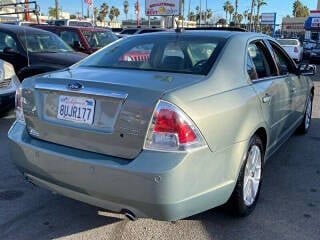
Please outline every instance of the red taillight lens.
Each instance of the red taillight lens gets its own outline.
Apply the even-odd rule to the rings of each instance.
[[[164,101],[160,101],[157,106],[154,112],[152,123],[148,131],[147,136],[145,143],[145,148],[152,150],[160,150],[175,151],[182,150],[182,151],[197,147],[204,146],[205,144],[203,139],[199,131],[195,126],[188,116],[184,113],[178,108],[172,104]]]
[[[298,53],[298,48],[296,46],[294,49],[295,54],[296,53]]]
[[[161,109],[157,115],[155,124],[154,129],[155,132],[164,133],[175,133],[178,135],[179,143],[184,144],[186,144],[195,141],[197,137],[195,133],[182,118],[178,116],[178,114],[172,110],[166,109]]]

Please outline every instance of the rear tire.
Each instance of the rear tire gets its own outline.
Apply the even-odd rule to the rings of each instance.
[[[236,186],[229,200],[226,205],[231,214],[242,217],[247,216],[253,211],[255,207],[260,194],[263,173],[264,155],[264,148],[263,143],[259,136],[255,135],[251,139],[249,145],[248,151],[244,162],[239,175]]]
[[[300,125],[297,129],[297,132],[301,134],[305,134],[308,133],[309,130],[311,125],[312,118],[312,114],[313,96],[311,92],[307,100],[305,113],[303,119],[302,123]]]

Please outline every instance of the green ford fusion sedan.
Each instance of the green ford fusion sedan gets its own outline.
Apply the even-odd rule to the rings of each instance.
[[[27,179],[33,183],[57,193],[112,211],[123,213],[132,219],[142,217],[171,221],[184,218],[224,204],[236,214],[242,216],[248,215],[256,205],[261,187],[265,161],[296,131],[306,133],[310,127],[314,87],[308,76],[313,75],[316,70],[314,66],[298,67],[277,42],[267,36],[253,33],[218,31],[201,31],[183,32],[157,33],[130,37],[119,40],[99,51],[68,69],[26,79],[16,93],[16,109],[17,119],[8,133],[12,160]]]

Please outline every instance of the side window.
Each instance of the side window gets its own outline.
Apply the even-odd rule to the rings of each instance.
[[[12,49],[16,51],[18,51],[17,47],[17,43],[16,42],[11,35],[10,35],[6,33],[0,32],[0,52],[3,52],[8,49]]]
[[[257,77],[259,79],[277,75],[277,70],[276,72],[275,66],[268,64],[273,62],[272,58],[268,55],[270,55],[266,47],[261,42],[257,41],[257,42],[250,43],[248,47],[248,53],[256,71]]]
[[[289,73],[294,73],[294,67],[291,61],[278,46],[274,43],[270,41],[269,41],[271,45],[274,52],[276,63],[279,69],[279,74],[281,75],[285,75]]]
[[[73,31],[61,31],[60,34],[61,39],[63,39],[68,45],[73,46],[75,41],[79,42],[80,44],[80,40],[77,33]]]

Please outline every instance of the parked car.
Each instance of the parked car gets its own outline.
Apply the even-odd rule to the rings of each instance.
[[[297,39],[277,39],[278,43],[284,48],[291,58],[295,60],[297,62],[301,62],[303,58],[303,48],[299,40]]]
[[[320,61],[320,43],[319,43],[313,48],[312,49],[310,55],[309,61],[311,62],[309,63],[319,63]]]
[[[38,29],[27,27],[12,25],[0,24],[0,58],[11,63],[14,67],[18,77],[22,81],[24,78],[38,74],[48,72],[65,68],[79,61],[88,55],[76,52],[64,42],[59,37],[52,33]]]
[[[13,66],[9,63],[2,60],[0,60],[0,116],[2,115],[9,110],[14,108],[14,103],[16,90],[18,87],[20,83],[15,73]]]
[[[130,35],[143,34],[149,33],[160,32],[167,31],[166,29],[162,28],[124,28],[118,35],[120,38],[125,37]]]
[[[26,79],[17,93],[17,119],[8,134],[11,158],[26,178],[33,183],[69,197],[117,212],[122,212],[132,219],[136,217],[149,217],[162,220],[176,220],[196,214],[226,203],[237,215],[246,216],[253,210],[258,200],[265,163],[272,155],[297,129],[304,134],[310,128],[314,87],[308,75],[315,74],[315,66],[306,66],[300,69],[276,41],[268,36],[254,33],[215,31],[198,31],[194,32],[168,32],[134,36],[115,42],[67,70]],[[137,49],[149,51],[148,59],[128,59],[124,57]]]
[[[82,52],[88,54],[90,54],[107,45],[119,39],[112,31],[105,29],[101,28],[79,27],[58,26],[44,25],[34,25],[33,27],[49,31],[58,35],[63,40],[67,43],[76,51]]]
[[[311,53],[314,47],[315,48],[317,44],[317,42],[313,40],[305,40],[303,43],[303,57],[307,59],[310,58]]]

